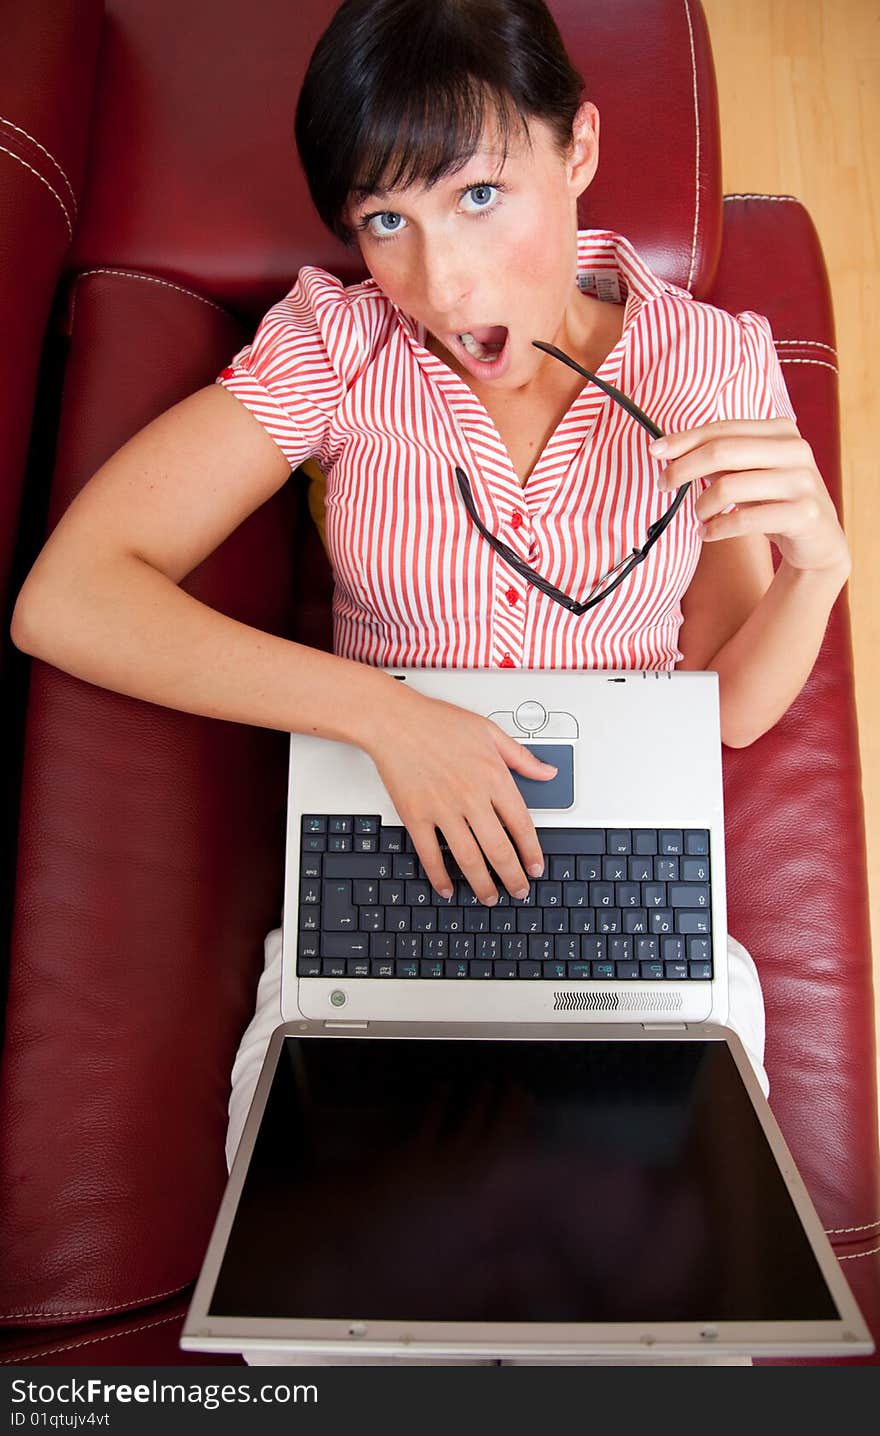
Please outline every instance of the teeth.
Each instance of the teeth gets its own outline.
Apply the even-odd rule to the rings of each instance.
[[[463,346],[471,355],[479,360],[484,360],[486,355],[482,345],[477,341],[471,333],[463,333],[458,336]]]

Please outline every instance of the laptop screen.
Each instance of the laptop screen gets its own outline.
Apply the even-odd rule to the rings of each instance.
[[[212,1316],[471,1322],[629,1322],[834,1320],[838,1313],[729,1050],[723,1041],[640,1042],[285,1037],[209,1310]]]

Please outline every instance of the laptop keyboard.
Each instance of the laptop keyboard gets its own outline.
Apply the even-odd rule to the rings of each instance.
[[[478,902],[442,838],[440,844],[454,891],[450,900],[442,899],[431,886],[408,832],[375,816],[310,814],[302,817],[297,973],[302,977],[586,981],[702,981],[712,979],[711,903],[708,830],[693,829],[610,829],[542,827],[535,829],[546,859],[543,876],[530,880],[528,898],[515,900],[492,873],[500,897],[491,908]]]

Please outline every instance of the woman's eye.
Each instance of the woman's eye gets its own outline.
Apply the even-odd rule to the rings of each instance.
[[[398,232],[404,227],[406,222],[402,216],[394,212],[383,212],[370,216],[365,226],[373,237],[380,238],[386,238]]]
[[[498,189],[495,185],[481,184],[472,187],[466,191],[462,200],[471,202],[465,204],[466,211],[472,213],[490,208],[498,196]]]

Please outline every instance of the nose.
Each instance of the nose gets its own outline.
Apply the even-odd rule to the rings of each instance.
[[[439,237],[425,244],[423,254],[423,281],[426,300],[434,313],[439,317],[447,316],[458,318],[466,304],[472,287],[472,280],[467,255],[447,237]]]

